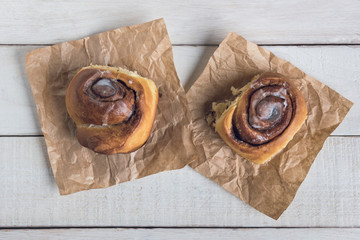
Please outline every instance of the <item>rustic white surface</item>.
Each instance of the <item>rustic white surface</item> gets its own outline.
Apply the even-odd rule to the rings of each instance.
[[[336,135],[360,135],[360,95],[356,89],[360,89],[360,46],[309,46],[305,47],[291,46],[267,46],[266,48],[272,51],[277,55],[290,61],[301,69],[334,89],[355,103],[345,120],[333,134]],[[36,135],[41,133],[35,106],[26,74],[24,61],[26,53],[41,46],[0,46],[0,71],[3,75],[0,79],[0,118],[0,135]],[[212,47],[174,46],[174,56],[176,68],[183,85],[187,90],[200,74],[214,51],[217,47]]]
[[[68,226],[135,226],[278,227],[311,227],[311,229],[271,229],[267,228],[243,229],[78,229],[0,230],[0,239],[102,239],[106,238],[127,239],[131,238],[146,239],[337,239],[359,239],[360,233],[360,76],[360,46],[290,46],[296,44],[360,44],[360,1],[355,0],[343,1],[308,1],[282,0],[269,2],[264,0],[234,1],[230,0],[216,1],[186,1],[90,0],[86,1],[0,0],[0,192],[0,227]],[[347,137],[332,137],[328,139],[293,202],[277,222],[253,209],[214,183],[198,174],[188,167],[176,171],[166,172],[106,189],[88,191],[60,197],[52,175],[43,138],[31,136],[13,137],[9,135],[37,135],[41,134],[34,103],[25,71],[24,59],[27,52],[44,45],[81,38],[89,35],[124,26],[136,24],[163,17],[165,21],[174,49],[175,64],[182,83],[187,90],[203,69],[216,46],[182,46],[187,45],[218,45],[231,30],[256,43],[287,46],[265,46],[277,55],[292,62],[301,69],[334,89],[354,102],[354,106],[342,124],[335,131],[333,135],[347,135]],[[340,227],[335,229],[313,227]],[[358,227],[353,229],[341,227]]]
[[[47,229],[25,230],[0,230],[0,239],[15,240],[23,239],[34,240],[64,240],[68,239],[75,240],[81,240],[85,239],[89,240],[98,239],[117,239],[121,240],[134,239],[159,240],[179,239],[196,240],[204,240],[202,239],[213,240],[245,239],[270,240],[284,239],[299,240],[310,239],[333,240],[343,239],[350,240],[358,240],[360,235],[360,229],[317,228],[307,229],[259,229],[255,228],[233,229],[199,229],[195,228],[189,229],[170,229],[158,228],[150,229],[138,228],[132,229],[117,228],[113,229]]]
[[[71,1],[13,0],[1,1],[0,16],[0,44],[22,44],[57,43],[124,26],[131,25],[163,17],[167,24],[170,37],[174,44],[217,44],[231,31],[241,33],[245,37],[258,43],[274,44],[315,43],[360,43],[359,17],[360,7],[360,2],[356,0],[340,1],[342,0],[330,1],[325,0],[311,1],[278,0],[270,2],[265,0],[252,0],[240,1],[226,0],[210,1],[206,0],[190,1],[172,1],[164,0],[150,1],[128,0],[119,1],[115,0],[100,1],[96,0]]]
[[[60,226],[163,226],[256,227],[360,227],[360,174],[360,138],[348,137],[330,137],[316,160],[293,202],[277,222],[272,219],[247,206],[240,200],[209,180],[200,175],[190,168],[161,173],[135,181],[125,183],[105,189],[91,190],[65,196],[60,196],[54,181],[46,154],[45,145],[42,137],[0,137],[0,183],[0,227]]]

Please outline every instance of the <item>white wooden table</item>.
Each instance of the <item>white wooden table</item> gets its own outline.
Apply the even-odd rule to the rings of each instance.
[[[148,1],[127,0],[121,1],[79,1],[6,0],[0,2],[0,214],[0,239],[88,239],[97,238],[194,239],[272,238],[305,239],[360,239],[360,2],[355,0],[343,1],[267,1],[263,0],[241,1],[181,1],[172,3],[166,0]],[[180,170],[162,173],[106,189],[86,191],[66,196],[60,196],[53,178],[24,65],[25,56],[30,50],[124,26],[144,22],[164,16],[173,45],[175,64],[182,83],[187,90],[200,73],[214,50],[229,31],[233,31],[265,47],[334,89],[355,103],[345,120],[328,139],[291,205],[277,222],[258,212],[188,167]]]

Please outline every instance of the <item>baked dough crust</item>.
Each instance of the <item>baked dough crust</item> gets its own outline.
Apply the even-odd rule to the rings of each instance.
[[[77,126],[77,137],[80,144],[98,153],[106,154],[125,153],[133,152],[141,147],[149,138],[155,117],[158,100],[158,89],[153,81],[140,76],[136,73],[117,67],[113,67],[97,65],[90,65],[79,70],[70,83],[67,89],[66,96],[66,107],[69,114]],[[94,96],[94,93],[89,94],[89,89],[93,84],[101,79],[105,79],[122,91],[119,98],[104,96]],[[112,86],[110,91],[114,91]]]
[[[216,131],[224,141],[228,145],[239,155],[255,163],[260,164],[264,163],[286,146],[300,128],[307,117],[307,112],[305,100],[300,92],[296,87],[292,85],[290,81],[282,75],[273,73],[263,73],[263,74],[255,76],[250,83],[245,86],[240,90],[241,94],[232,102],[227,105],[229,105],[221,114],[217,113],[218,116],[214,125]],[[249,100],[254,92],[260,87],[264,87],[264,83],[269,86],[278,84],[278,82],[285,82],[292,102],[292,117],[287,127],[279,135],[265,143],[256,145],[247,143],[238,137],[234,129],[234,115],[237,109],[243,110],[244,109],[248,110]],[[257,87],[259,81],[264,82]],[[216,108],[217,104],[213,104],[213,108]],[[247,116],[246,113],[241,116]]]

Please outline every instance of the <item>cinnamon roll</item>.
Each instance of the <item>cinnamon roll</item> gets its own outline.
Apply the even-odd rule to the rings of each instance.
[[[233,94],[238,95],[234,101],[227,101],[220,103],[213,103],[211,114],[207,117],[209,122],[220,136],[236,153],[245,158],[256,163],[261,164],[268,160],[286,146],[303,124],[307,116],[307,111],[305,101],[299,90],[283,75],[274,73],[264,73],[255,77],[246,86],[239,90],[233,89]]]
[[[142,77],[137,74],[118,67],[113,67],[94,65],[82,68],[74,77],[69,84],[66,93],[66,107],[70,116],[77,126],[77,138],[80,144],[98,153],[106,154],[123,153],[128,153],[137,150],[146,142],[150,135],[155,116],[158,99],[158,89],[153,81]]]

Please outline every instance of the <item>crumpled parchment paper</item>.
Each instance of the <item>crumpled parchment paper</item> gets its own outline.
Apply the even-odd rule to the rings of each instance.
[[[351,102],[330,88],[306,74],[287,61],[279,58],[269,51],[249,41],[234,33],[230,33],[223,41],[210,59],[203,72],[189,90],[187,96],[194,129],[194,142],[197,147],[198,159],[189,165],[197,171],[215,182],[259,211],[275,219],[279,218],[292,201],[300,185],[306,176],[315,158],[321,149],[326,139],[342,121],[352,106]],[[307,120],[294,137],[292,141],[270,161],[262,165],[256,164],[246,160],[232,151],[206,122],[205,117],[213,101],[221,101],[231,96],[230,86],[240,88],[250,81],[253,76],[266,71],[281,73],[288,77],[296,85],[303,95],[307,104],[308,114]]]
[[[143,177],[163,171],[182,168],[196,156],[190,129],[190,117],[184,90],[181,85],[174,66],[172,48],[163,18],[146,23],[117,29],[78,40],[66,42],[32,51],[26,56],[26,69],[38,111],[42,131],[44,135],[51,165],[59,190],[62,195],[95,188],[105,188],[123,182]],[[117,66],[136,72],[143,76],[153,80],[159,89],[159,101],[155,120],[151,134],[146,144],[135,152],[128,154],[102,155],[81,146],[76,139],[75,125],[68,115],[65,106],[65,92],[70,81],[79,69],[90,64]]]

